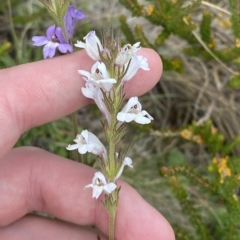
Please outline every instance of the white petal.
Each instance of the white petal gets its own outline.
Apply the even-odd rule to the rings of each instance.
[[[134,118],[135,116],[132,114],[121,112],[120,111],[117,115],[117,120],[121,122],[131,122]]]
[[[89,187],[93,188],[93,184],[89,184],[84,187],[85,188],[89,188]]]
[[[139,68],[142,68],[144,70],[150,70],[148,66],[147,58],[146,58],[142,56],[137,56],[138,58],[139,64]]]
[[[98,68],[101,74],[98,75],[101,75],[101,78],[107,78],[105,79],[109,78],[109,76],[106,66],[102,61],[102,63],[98,62],[97,68]],[[96,70],[95,71],[96,73]]]
[[[132,164],[132,159],[128,157],[125,157],[119,170],[114,180],[117,180],[122,174],[123,170],[126,165],[132,168],[133,167]]]
[[[133,44],[131,48],[134,53],[140,50],[141,49],[140,44],[140,42],[136,42],[138,43]]]
[[[121,112],[126,112],[126,113],[130,111],[131,108],[135,105],[139,103],[138,98],[139,97],[131,97],[128,101],[126,105],[124,107]]]
[[[83,70],[78,70],[78,73],[83,76],[84,76],[88,79],[92,78],[91,77],[91,73],[87,71]]]
[[[150,120],[154,120],[152,116],[150,114],[149,115],[147,111],[143,110],[142,112],[141,110],[141,115],[150,119]]]
[[[109,194],[114,191],[117,187],[118,186],[114,183],[109,183],[103,187],[104,191],[108,194]]]
[[[123,66],[124,64],[128,63],[132,56],[132,51],[128,50],[124,51],[123,51],[119,53],[118,54],[115,60],[115,64],[119,66]]]
[[[134,120],[136,122],[140,124],[149,124],[151,121],[146,117],[144,117],[139,114],[138,116],[137,114]]]
[[[80,154],[85,154],[87,152],[87,148],[86,144],[79,146],[78,151]]]
[[[68,150],[73,150],[78,149],[79,145],[80,144],[76,144],[70,145],[69,143],[68,147],[65,148]]]
[[[131,122],[131,121],[135,120],[135,114],[133,113],[126,113],[125,120],[125,122]]]
[[[116,83],[117,81],[117,80],[113,78],[109,78],[107,79],[101,79],[96,81],[96,82],[101,83]]]
[[[93,190],[92,198],[96,198],[97,199],[101,194],[103,190],[103,186],[95,186],[94,185]]]
[[[131,60],[131,61],[126,74],[124,75],[123,80],[124,81],[128,81],[137,73],[139,66],[139,61],[136,55],[133,54]],[[128,64],[127,62],[126,66],[126,68]]]
[[[93,179],[95,182],[98,178],[101,182],[102,183],[105,185],[107,184],[105,176],[100,172],[96,172]]]
[[[125,165],[126,165],[132,168],[133,167],[132,164],[132,159],[128,157],[125,157],[123,162],[124,164]]]
[[[94,99],[94,93],[91,89],[87,88],[81,88],[81,90],[84,96],[88,98]]]
[[[144,70],[150,70],[148,66],[147,58],[146,58],[142,56],[137,56],[133,54],[131,60],[130,64],[128,68],[128,70],[124,77],[123,78],[123,82],[128,81],[133,78],[133,77],[137,72],[139,68],[142,68]],[[127,64],[128,64],[127,62],[126,66],[127,68]]]
[[[87,53],[92,59],[96,61],[101,59],[100,58],[98,48],[99,46],[99,50],[102,51],[103,48],[101,43],[97,36],[96,37],[95,31],[90,31],[85,38],[86,42],[86,49]]]
[[[88,142],[90,142],[94,144],[103,146],[103,145],[100,140],[99,140],[97,136],[90,132],[88,132]]]
[[[77,47],[82,48],[86,48],[86,44],[81,41],[77,41],[77,43],[73,45],[75,45]]]

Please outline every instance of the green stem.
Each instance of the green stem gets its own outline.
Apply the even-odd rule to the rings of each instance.
[[[111,121],[110,132],[110,136],[111,136],[109,140],[109,170],[110,174],[109,179],[110,181],[114,181],[115,176],[116,172],[115,153],[115,142],[112,140],[114,135],[114,130],[116,122],[116,117],[117,113],[114,111],[111,115]]]
[[[76,112],[75,112],[71,114],[73,126],[74,133],[74,137],[76,137],[78,134],[78,129],[77,116]],[[78,151],[79,150],[75,150],[75,153],[73,159],[74,160],[78,162],[82,162],[81,156]]]
[[[16,51],[16,57],[19,64],[21,60],[21,57],[18,38],[15,30],[14,24],[12,18],[12,14],[11,1],[9,0],[6,2],[8,3],[9,19],[9,25],[10,31],[12,36]]]
[[[109,240],[114,240],[115,230],[115,218],[116,214],[111,215],[110,213],[109,215]]]

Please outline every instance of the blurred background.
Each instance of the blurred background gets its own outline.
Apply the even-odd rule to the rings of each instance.
[[[91,29],[99,33],[105,26],[111,26],[121,33],[123,43],[133,43],[140,41],[142,46],[155,49],[162,58],[164,67],[163,74],[156,87],[139,99],[145,108],[154,118],[153,124],[146,126],[130,125],[128,132],[118,147],[124,149],[128,147],[130,138],[132,143],[127,155],[133,159],[134,168],[125,170],[122,178],[138,190],[141,195],[164,215],[172,225],[179,240],[198,239],[240,240],[240,212],[239,200],[240,168],[240,123],[239,119],[240,55],[240,0],[214,0],[208,1],[188,0],[111,0],[79,1],[70,1],[76,8],[83,11],[86,18],[78,22],[73,41],[81,40]],[[0,4],[0,69],[43,59],[41,47],[33,47],[31,37],[37,35],[44,35],[47,27],[53,24],[53,20],[39,1],[29,0],[22,1],[12,0],[2,0]],[[65,147],[74,140],[70,116],[66,116],[58,121],[34,128],[25,133],[16,144],[16,147],[28,145],[36,146],[65,157],[70,157]],[[78,111],[79,132],[87,127],[104,142],[104,135],[101,129],[100,114],[95,106],[88,106]],[[90,164],[93,160],[91,156],[83,156],[84,162]]]

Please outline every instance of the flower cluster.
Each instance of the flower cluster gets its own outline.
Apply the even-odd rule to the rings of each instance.
[[[124,95],[124,85],[133,78],[139,69],[149,70],[147,58],[136,54],[140,49],[140,42],[133,45],[127,44],[121,47],[117,38],[115,39],[112,34],[108,32],[103,32],[102,41],[96,36],[95,31],[90,31],[84,38],[85,42],[79,41],[74,46],[84,48],[89,56],[95,61],[90,72],[83,70],[77,71],[82,77],[85,82],[85,87],[82,87],[82,94],[86,97],[94,100],[101,112],[104,118],[103,125],[104,132],[109,145],[108,151],[96,136],[86,130],[79,134],[74,141],[76,143],[67,147],[68,150],[78,149],[78,152],[82,154],[89,152],[95,155],[97,160],[100,165],[102,172],[96,172],[93,178],[92,183],[86,186],[93,189],[92,197],[98,198],[103,191],[108,195],[116,191],[117,187],[115,182],[121,175],[125,166],[132,167],[132,160],[124,154],[118,154],[115,148],[117,143],[125,133],[126,129],[126,123],[134,121],[140,124],[149,124],[153,119],[142,107],[136,96],[129,99],[126,105],[123,108]]]
[[[50,26],[46,31],[46,36],[34,36],[32,39],[34,47],[35,46],[41,46],[45,45],[43,49],[43,54],[45,60],[47,57],[52,58],[56,53],[56,49],[57,49],[62,53],[72,52],[73,50],[72,45],[71,47],[70,40],[72,39],[74,30],[75,29],[76,21],[83,19],[85,17],[82,11],[76,10],[71,4],[68,8],[64,18],[64,29],[59,28],[61,27],[57,27],[54,25]]]
[[[217,170],[220,176],[220,183],[223,183],[226,176],[227,177],[231,176],[231,170],[228,165],[229,157],[227,156],[223,157],[215,156],[212,161],[217,167]]]

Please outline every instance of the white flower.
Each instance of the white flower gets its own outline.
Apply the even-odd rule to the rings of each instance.
[[[142,110],[142,106],[138,100],[138,97],[131,97],[128,102],[122,110],[122,111],[117,114],[117,120],[123,122],[129,122],[134,121],[140,124],[146,124],[150,123],[153,118],[144,110]]]
[[[73,150],[78,149],[79,153],[81,154],[85,154],[86,152],[90,152],[96,155],[103,156],[103,158],[106,154],[106,150],[104,146],[98,138],[93,133],[86,131],[88,130],[83,130],[80,135],[79,133],[74,140],[74,142],[77,144],[70,145],[65,149],[69,150]]]
[[[92,187],[93,189],[92,197],[97,199],[103,191],[107,194],[109,194],[114,191],[117,187],[118,186],[114,183],[107,183],[105,176],[100,172],[96,172],[92,180],[92,184],[90,184],[84,187],[87,188]]]
[[[140,42],[135,43],[132,47],[130,44],[126,44],[122,47],[120,52],[118,54],[115,60],[115,64],[119,66],[123,66],[124,64],[128,63],[130,59],[131,59],[133,54],[139,50],[140,50],[141,46],[140,48]]]
[[[120,177],[122,173],[124,168],[126,165],[132,168],[133,168],[132,163],[132,159],[128,157],[125,157],[119,170],[115,178],[115,180],[119,178]]]
[[[87,52],[87,53],[92,59],[96,61],[96,60],[100,60],[99,50],[101,52],[103,49],[102,45],[98,37],[96,36],[95,31],[91,31],[82,39],[84,39],[86,43],[80,42],[82,41],[77,41],[77,45],[76,43],[75,46],[81,48],[85,48]]]
[[[116,79],[110,78],[108,72],[104,63],[100,63],[98,60],[97,62],[95,62],[91,69],[91,73],[84,70],[78,70],[78,73],[82,75],[84,80],[87,81],[92,81],[94,85],[95,85],[101,88],[105,91],[110,91],[112,88],[113,83],[117,83]]]
[[[103,101],[103,94],[100,88],[95,86],[92,82],[86,82],[85,87],[86,88],[82,87],[82,92],[85,97],[93,99],[101,112],[105,118],[106,118],[109,123],[110,121],[110,114],[104,102]]]
[[[125,64],[125,68],[129,67],[128,68],[128,69],[126,73],[123,78],[123,82],[129,81],[137,72],[139,68],[142,68],[144,70],[150,70],[148,66],[147,58],[146,58],[142,56],[137,56],[133,54],[131,60],[130,64],[128,67],[128,63]]]
[[[135,53],[141,49],[140,44],[140,42],[138,42],[133,45],[129,44],[125,44],[122,49],[127,50],[127,49],[130,50],[134,53]]]

